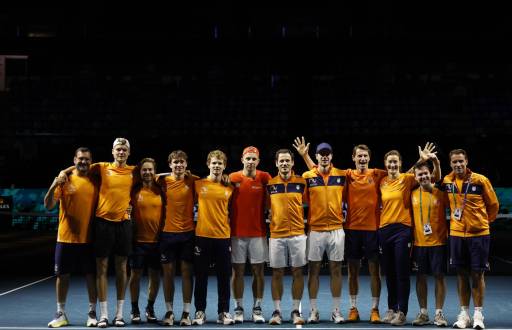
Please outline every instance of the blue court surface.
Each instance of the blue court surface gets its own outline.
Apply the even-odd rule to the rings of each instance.
[[[0,283],[0,329],[45,329],[48,322],[52,319],[56,309],[54,277],[42,277],[36,278],[24,277],[7,280],[3,279]],[[505,276],[489,276],[485,279],[487,284],[484,311],[486,329],[512,329],[512,278]],[[322,276],[318,298],[321,322],[315,325],[304,324],[303,328],[315,328],[319,329],[339,327],[357,329],[397,329],[386,324],[374,325],[368,323],[370,306],[369,276],[361,276],[358,306],[362,320],[358,323],[335,325],[330,322],[331,299],[327,276]],[[210,277],[208,291],[207,324],[199,328],[205,329],[226,327],[259,329],[282,328],[297,328],[288,322],[291,309],[291,301],[290,286],[291,278],[287,275],[285,282],[282,310],[285,322],[280,326],[271,326],[267,324],[256,325],[249,321],[232,326],[220,326],[215,323],[217,301],[215,277]],[[85,329],[86,316],[88,305],[84,278],[80,276],[72,277],[66,308],[66,312],[71,323],[67,328]],[[444,311],[450,325],[454,322],[459,310],[456,289],[456,278],[450,275],[447,279],[448,291]],[[411,323],[419,309],[416,299],[414,277],[411,277],[411,291],[409,313],[407,317],[407,328],[412,328]],[[127,292],[124,308],[124,316],[128,328],[155,329],[163,329],[158,325],[145,323],[138,325],[129,325],[130,301],[129,292]],[[270,318],[273,308],[270,290],[270,278],[267,275],[263,308],[266,320]],[[109,321],[115,312],[115,283],[112,276],[109,280]],[[178,318],[182,311],[180,278],[177,277],[174,310]],[[244,301],[247,319],[252,305],[252,295],[250,289],[250,277],[246,277],[246,291]],[[346,277],[343,278],[342,315],[347,316],[349,305]],[[157,315],[163,317],[165,310],[161,288],[154,308]],[[147,297],[145,290],[148,285],[144,277],[141,287],[139,306],[143,311]],[[434,290],[433,281],[429,281],[429,316],[433,318],[433,294]],[[383,286],[380,304],[381,318],[387,309],[385,282]],[[306,287],[302,303],[302,310],[304,317],[308,317],[309,303]],[[432,325],[422,328],[436,328]]]

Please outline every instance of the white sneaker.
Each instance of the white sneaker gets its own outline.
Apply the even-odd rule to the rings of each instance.
[[[341,313],[338,309],[337,309],[333,311],[331,315],[331,320],[336,324],[340,324],[345,323],[345,320]]]
[[[221,312],[218,316],[217,323],[220,324],[227,325],[231,325],[235,324],[235,321],[229,313],[225,312]]]
[[[97,320],[96,313],[95,311],[89,311],[88,313],[88,317],[86,325],[88,327],[96,327],[98,322]]]
[[[182,312],[182,314],[180,322],[180,326],[191,326],[192,322],[191,321],[189,312]]]
[[[391,309],[387,311],[384,317],[381,322],[383,323],[387,323],[387,324],[391,323],[391,321],[395,318],[395,314],[394,310],[391,310]]]
[[[272,315],[271,319],[269,320],[269,324],[272,325],[281,325],[282,321],[282,318],[281,313],[279,310],[275,310]]]
[[[54,319],[48,323],[48,327],[51,328],[56,328],[65,326],[69,325],[69,322],[65,313],[61,312],[57,312],[55,315]]]
[[[195,314],[195,316],[192,322],[192,325],[203,325],[206,321],[206,316],[204,312],[205,311],[196,311]]]
[[[235,323],[243,323],[244,319],[244,310],[242,307],[238,306],[234,309],[234,319]]]
[[[485,329],[484,322],[483,324],[484,318],[483,314],[479,311],[475,311],[474,315],[473,316],[473,328],[476,329]]]
[[[443,313],[441,312],[439,312],[435,314],[434,319],[434,325],[438,326],[439,327],[445,327],[449,324],[448,323]]]
[[[254,307],[252,313],[252,319],[254,323],[265,323],[265,320],[263,316],[262,310],[260,306],[256,306],[258,307]]]
[[[453,324],[453,328],[465,329],[471,325],[471,320],[468,313],[466,311],[462,311],[458,314],[457,319],[457,321]]]
[[[298,310],[293,310],[291,313],[291,320],[294,325],[303,325],[305,324],[305,320],[302,317],[302,316]]]
[[[161,325],[166,326],[170,326],[174,325],[174,321],[175,317],[173,311],[167,311],[164,316],[162,320]]]
[[[312,309],[310,313],[310,315],[307,321],[307,322],[311,324],[315,324],[319,323],[319,311],[316,309]]]

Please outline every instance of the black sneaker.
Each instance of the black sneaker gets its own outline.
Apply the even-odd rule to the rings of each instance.
[[[175,317],[173,311],[167,311],[163,319],[161,324],[164,326],[170,326],[174,325],[174,319]]]
[[[131,323],[134,324],[140,324],[141,322],[140,310],[138,309],[132,309],[131,314]]]
[[[145,313],[147,320],[148,323],[157,323],[158,321],[158,320],[155,314],[153,307],[147,306],[145,310]]]

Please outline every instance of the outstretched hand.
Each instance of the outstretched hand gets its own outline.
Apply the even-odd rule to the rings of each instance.
[[[296,137],[294,140],[293,146],[302,157],[308,153],[309,149],[310,143],[306,143],[304,136],[300,137],[302,138]]]
[[[424,146],[423,150],[419,145],[418,147],[419,157],[420,157],[420,161],[424,162],[432,159],[437,158],[437,151],[434,151],[435,147],[434,143],[428,142]]]

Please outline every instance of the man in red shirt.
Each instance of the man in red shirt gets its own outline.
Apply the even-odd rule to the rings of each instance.
[[[231,211],[231,240],[233,275],[232,287],[234,298],[236,302],[234,318],[236,323],[242,323],[244,319],[243,299],[245,262],[249,259],[253,276],[253,296],[254,302],[253,306],[252,319],[255,323],[265,323],[262,312],[261,305],[264,289],[264,264],[268,259],[268,247],[264,215],[265,195],[265,186],[271,178],[270,174],[256,169],[259,163],[259,151],[256,147],[250,146],[243,150],[242,156],[243,170],[230,174],[230,180],[235,188]]]

